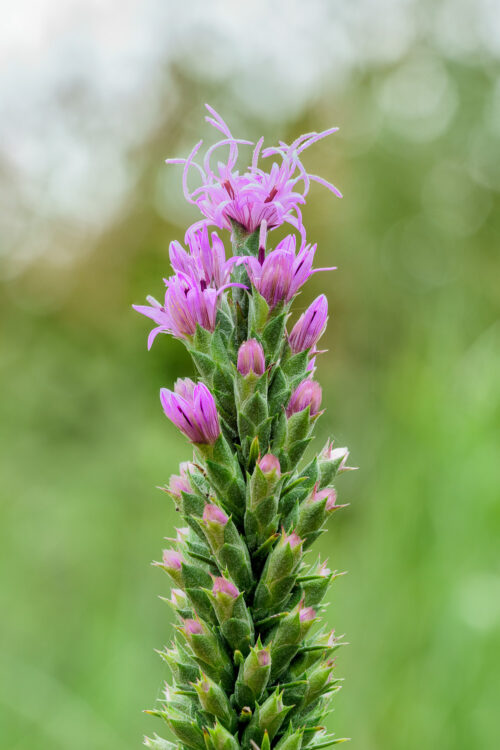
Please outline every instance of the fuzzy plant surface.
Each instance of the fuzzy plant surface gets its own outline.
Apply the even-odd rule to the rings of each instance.
[[[319,624],[328,588],[337,575],[310,550],[339,505],[334,484],[337,474],[345,470],[348,451],[329,442],[320,453],[306,462],[302,460],[321,412],[322,389],[314,378],[317,344],[327,324],[328,302],[322,294],[303,312],[289,332],[287,326],[293,302],[310,275],[321,269],[312,269],[316,246],[307,243],[301,213],[311,182],[320,182],[340,197],[336,187],[305,170],[300,158],[303,151],[337,129],[303,135],[292,143],[264,149],[262,138],[254,147],[249,168],[237,171],[238,146],[254,144],[234,138],[224,120],[209,106],[206,120],[222,134],[222,139],[207,150],[201,163],[195,161],[201,141],[186,159],[167,160],[182,165],[185,198],[199,209],[203,218],[186,231],[185,246],[171,242],[170,259],[174,274],[167,280],[164,302],[148,297],[149,306],[134,306],[156,323],[148,338],[149,348],[159,332],[179,338],[191,353],[198,380],[179,379],[172,390],[162,388],[160,398],[165,414],[193,444],[194,454],[165,488],[184,521],[158,565],[169,575],[173,584],[170,601],[178,619],[173,643],[159,651],[172,676],[152,714],[167,723],[174,739],[145,738],[145,745],[156,750],[296,750],[328,747],[346,740],[325,732],[324,719],[342,682],[335,677],[334,653],[342,641]],[[286,223],[292,232],[271,249],[272,231]],[[228,233],[233,254],[227,259],[224,243],[213,227]],[[195,177],[200,184],[190,192],[187,180]],[[270,163],[267,171],[258,164]]]

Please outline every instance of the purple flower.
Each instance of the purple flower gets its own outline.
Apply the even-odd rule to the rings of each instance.
[[[178,273],[165,281],[166,287],[164,305],[160,304],[156,299],[150,296],[147,298],[151,306],[145,306],[133,305],[134,309],[152,319],[158,325],[150,333],[148,339],[148,349],[150,349],[157,334],[161,332],[169,333],[178,338],[187,339],[195,334],[197,324],[209,331],[215,330],[218,295],[227,287],[222,287],[218,290],[211,288],[202,289],[198,282],[184,273]]]
[[[223,139],[208,149],[205,155],[202,166],[193,161],[203,142],[198,143],[187,158],[167,159],[167,163],[184,165],[183,176],[183,186],[186,199],[198,207],[202,214],[214,225],[232,231],[232,221],[236,221],[249,233],[253,232],[265,221],[270,230],[286,222],[302,231],[302,218],[299,206],[304,203],[311,181],[320,182],[340,198],[341,194],[331,183],[306,171],[300,159],[300,154],[313,143],[337,131],[335,127],[319,133],[313,132],[301,136],[290,145],[281,142],[277,147],[267,148],[262,151],[262,158],[274,156],[282,162],[274,161],[269,171],[262,170],[258,165],[264,138],[259,140],[253,152],[251,164],[241,176],[235,168],[238,157],[238,145],[254,145],[250,142],[234,138],[228,126],[216,111],[206,105],[210,115],[204,118],[223,135]],[[211,156],[222,147],[228,147],[229,151],[226,162],[219,161],[215,171],[211,165]],[[195,167],[202,184],[191,192],[188,187],[188,175],[191,167]]]
[[[245,263],[252,284],[265,299],[272,308],[280,301],[290,301],[311,275],[316,272],[335,269],[333,267],[329,268],[311,269],[317,245],[302,244],[300,251],[296,255],[296,237],[288,234],[266,257],[263,246],[259,251],[259,257],[248,256],[240,259],[239,263]]]
[[[268,453],[258,460],[259,467],[264,474],[269,474],[272,472],[276,472],[277,476],[279,477],[281,473],[281,469],[279,459],[272,454]]]
[[[301,316],[293,328],[289,336],[289,342],[292,352],[295,354],[314,347],[324,331],[326,326],[328,315],[328,303],[325,295],[319,295]]]
[[[193,443],[214,444],[220,433],[220,426],[214,398],[206,386],[202,383],[197,383],[189,394],[189,388],[184,389],[184,396],[165,388],[160,390],[160,398],[166,415]],[[180,388],[178,380],[176,386],[176,392]]]
[[[265,371],[265,361],[264,352],[261,344],[255,339],[250,339],[241,345],[238,352],[237,363],[237,369],[241,375],[246,376],[251,372],[259,376],[263,375]]]
[[[222,241],[214,231],[209,239],[207,224],[188,229],[185,238],[189,248],[189,254],[179,242],[175,241],[170,244],[170,261],[175,272],[181,273],[198,282],[202,290],[208,287],[219,289],[229,282],[231,271],[238,257],[233,257],[226,261],[226,255],[224,245]]]
[[[318,414],[321,406],[322,391],[320,385],[315,381],[308,379],[301,382],[293,392],[286,410],[287,418],[293,414],[302,411],[310,406],[310,417],[314,416]]]

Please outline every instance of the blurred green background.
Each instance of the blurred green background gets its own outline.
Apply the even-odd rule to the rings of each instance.
[[[8,7],[0,72],[1,111],[0,192],[2,197],[0,399],[0,750],[122,750],[140,747],[142,735],[162,728],[140,711],[154,703],[166,674],[153,649],[167,643],[172,632],[169,608],[156,597],[168,593],[167,576],[149,566],[178,522],[170,502],[157,489],[190,453],[188,445],[162,415],[157,390],[193,370],[181,343],[162,337],[146,352],[147,322],[130,309],[149,293],[159,296],[168,267],[168,244],[199,216],[182,199],[179,169],[163,165],[165,156],[184,155],[198,137],[212,137],[203,120],[205,100],[220,110],[237,136],[289,141],[305,131],[339,125],[342,131],[305,154],[307,167],[336,183],[346,195],[342,202],[315,185],[304,215],[310,240],[318,242],[318,265],[338,265],[336,273],[313,276],[296,311],[326,289],[330,304],[330,321],[318,370],[327,410],[318,430],[317,448],[330,436],[351,448],[351,463],[362,468],[337,482],[341,501],[350,503],[318,544],[330,567],[350,572],[335,583],[328,620],[352,644],[338,655],[338,672],[347,679],[329,724],[339,735],[352,737],[352,750],[500,748],[498,721],[500,657],[500,300],[499,293],[500,87],[498,18],[491,3],[355,2],[346,7],[325,2],[231,3],[88,3],[45,0],[24,24],[25,0]]]

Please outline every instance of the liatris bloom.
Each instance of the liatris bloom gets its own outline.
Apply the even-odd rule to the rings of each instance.
[[[207,150],[202,166],[193,161],[203,142],[198,143],[186,159],[167,159],[167,164],[183,164],[183,186],[186,199],[197,207],[209,221],[222,229],[231,230],[233,221],[242,226],[247,232],[252,233],[265,221],[270,230],[287,222],[297,228],[302,229],[302,218],[299,206],[304,203],[312,181],[321,183],[341,198],[341,194],[335,186],[323,179],[307,172],[300,159],[300,154],[315,142],[336,132],[339,128],[332,128],[319,133],[312,132],[298,138],[289,146],[281,142],[278,147],[267,148],[262,151],[262,157],[278,156],[282,163],[274,162],[268,173],[257,166],[264,139],[259,140],[253,152],[251,165],[241,176],[235,168],[238,157],[238,145],[253,145],[248,141],[234,138],[227,125],[217,112],[207,105],[210,115],[205,119],[223,134],[223,139]],[[225,146],[230,150],[226,163],[218,161],[217,172],[212,169],[211,158],[215,151]],[[188,174],[191,167],[195,167],[198,175],[201,179],[201,186],[191,192],[188,187]]]
[[[250,339],[241,345],[238,352],[237,364],[237,368],[240,374],[245,376],[252,372],[256,375],[261,376],[265,373],[265,361],[264,352],[261,344],[256,339]]]
[[[291,331],[289,338],[290,347],[293,353],[297,353],[315,347],[318,341],[325,329],[328,317],[328,303],[325,295],[319,295],[301,316]]]
[[[321,271],[334,270],[334,267],[327,268],[313,269],[312,266],[317,245],[302,244],[301,248],[296,255],[296,238],[292,235],[288,235],[271,251],[266,255],[262,247],[257,258],[250,256],[242,258],[240,262],[245,264],[252,284],[266,300],[271,307],[282,301],[288,302],[296,295],[300,288],[312,274]]]
[[[178,241],[173,241],[170,246],[170,261],[175,272],[184,274],[190,278],[198,281],[201,289],[208,287],[219,289],[229,282],[231,270],[238,259],[236,257],[226,260],[226,254],[223,242],[214,231],[210,240],[206,224],[187,231],[186,239],[189,249],[189,254]]]
[[[310,406],[310,417],[314,416],[318,414],[320,410],[322,395],[322,389],[316,381],[306,379],[301,382],[292,394],[288,405],[286,411],[288,417],[305,409]]]
[[[220,433],[220,428],[216,405],[213,396],[203,383],[197,383],[189,394],[189,389],[184,390],[184,396],[165,388],[161,388],[160,395],[161,401],[166,415],[193,443],[214,444]]]
[[[184,273],[178,273],[165,281],[166,287],[164,305],[160,304],[155,298],[148,296],[151,307],[134,305],[134,309],[152,319],[158,325],[150,333],[148,339],[148,350],[152,345],[154,340],[159,332],[169,333],[178,338],[187,339],[195,334],[197,324],[212,332],[215,328],[218,296],[225,289],[202,288],[197,280],[192,279]]]
[[[293,300],[314,271],[313,262],[317,246],[306,244],[300,209],[312,181],[321,179],[307,173],[300,160],[302,150],[334,130],[302,136],[291,144],[263,150],[263,156],[278,156],[267,174],[257,164],[263,141],[257,144],[251,166],[240,174],[236,168],[239,144],[220,117],[211,109],[209,120],[223,135],[223,140],[208,150],[202,166],[195,165],[196,147],[184,163],[183,184],[187,198],[198,206],[205,218],[186,231],[186,247],[174,241],[169,248],[174,275],[168,280],[164,306],[150,298],[151,306],[136,308],[156,321],[148,345],[160,331],[184,340],[200,379],[178,379],[172,390],[162,389],[159,396],[166,415],[194,444],[194,463],[184,463],[167,488],[185,525],[180,527],[158,566],[166,571],[175,585],[169,601],[180,622],[173,646],[160,652],[172,672],[174,687],[163,690],[164,704],[151,713],[165,720],[175,742],[147,738],[144,744],[157,750],[304,750],[340,743],[343,739],[322,733],[329,700],[338,687],[332,680],[332,652],[341,645],[333,633],[314,632],[328,587],[339,575],[309,556],[309,550],[339,507],[333,480],[346,467],[347,449],[327,446],[305,466],[301,462],[321,408],[321,387],[313,379],[317,343],[325,328],[329,308],[323,294],[306,309],[288,336],[285,325]],[[300,249],[294,236],[287,237],[266,253],[267,231],[286,223],[300,230]],[[232,257],[227,260],[222,237],[208,231],[209,222],[231,232]],[[203,184],[191,193],[186,182],[193,165]],[[228,294],[233,278],[250,280],[244,292]],[[212,169],[211,158],[222,146],[228,150],[227,159]]]

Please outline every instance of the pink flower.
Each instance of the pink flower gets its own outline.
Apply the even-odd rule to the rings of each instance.
[[[279,161],[274,161],[268,172],[258,167],[263,141],[261,137],[254,150],[251,164],[242,175],[235,169],[238,156],[238,145],[254,145],[250,142],[234,138],[228,126],[216,111],[206,105],[210,115],[204,118],[223,135],[223,139],[207,150],[202,166],[194,161],[203,141],[198,143],[187,158],[166,159],[169,164],[184,164],[183,177],[183,186],[186,199],[198,207],[201,212],[212,224],[232,231],[232,220],[241,225],[247,232],[252,233],[265,221],[270,230],[286,222],[302,231],[302,218],[299,206],[304,203],[312,181],[321,183],[341,198],[341,194],[335,186],[323,179],[306,171],[300,159],[301,152],[317,141],[337,131],[336,127],[317,133],[309,133],[301,136],[290,145],[281,142],[277,147],[267,148],[262,151],[262,158],[277,157]],[[222,147],[228,147],[229,153],[226,162],[219,161],[216,170],[211,167],[211,156]],[[188,176],[191,167],[195,167],[202,184],[191,192],[188,187]]]
[[[263,375],[265,371],[265,361],[264,352],[261,344],[255,339],[250,339],[241,345],[238,352],[237,363],[237,369],[241,375],[246,376],[251,372],[259,376]]]
[[[252,256],[241,258],[239,262],[245,264],[250,279],[253,285],[272,308],[280,301],[289,301],[296,295],[300,288],[312,274],[321,271],[334,270],[333,266],[329,268],[311,269],[317,245],[302,244],[300,251],[296,255],[296,237],[288,234],[266,257],[264,248],[260,247],[258,259]]]
[[[325,329],[328,317],[328,303],[325,295],[319,295],[301,316],[293,328],[289,336],[289,342],[291,350],[295,354],[314,347],[318,341]]]
[[[186,391],[184,396],[165,388],[160,390],[160,398],[166,415],[193,443],[212,444],[219,438],[220,430],[218,415],[214,399],[207,387],[203,383],[199,383],[193,387],[191,394]]]
[[[197,225],[186,232],[186,241],[189,247],[189,254],[179,242],[175,241],[170,244],[170,261],[175,272],[183,274],[198,282],[202,290],[208,287],[219,289],[229,282],[231,270],[237,260],[236,256],[227,261],[223,242],[214,231],[209,239],[207,224]]]
[[[150,349],[157,334],[161,332],[169,333],[177,338],[188,339],[195,334],[197,324],[209,331],[214,331],[215,327],[218,297],[225,287],[219,289],[207,288],[202,289],[198,282],[194,280],[184,273],[179,273],[165,280],[166,287],[165,298],[163,306],[155,298],[148,296],[149,306],[133,305],[134,309],[152,319],[157,325],[150,333],[148,339],[148,349]]]
[[[308,379],[302,381],[292,394],[291,398],[286,410],[287,418],[293,414],[302,411],[310,406],[310,416],[312,417],[318,414],[320,410],[322,395],[322,390],[319,384],[315,381]]]

